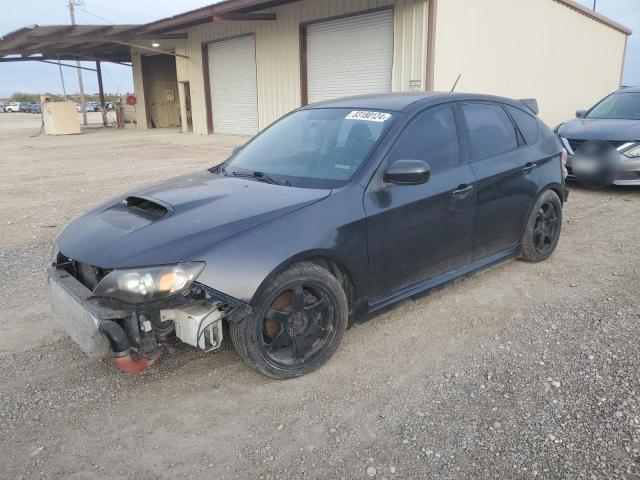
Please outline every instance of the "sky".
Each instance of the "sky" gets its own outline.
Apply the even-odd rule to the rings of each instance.
[[[80,24],[98,24],[121,23],[129,24],[146,23],[216,2],[212,0],[82,0],[76,11],[76,21]],[[6,98],[16,91],[31,93],[63,93],[58,68],[53,65],[35,62],[0,63],[0,98]],[[0,36],[27,25],[68,24],[69,20],[68,2],[64,0],[0,0],[0,10],[2,17],[0,24]],[[597,11],[627,26],[636,32],[629,38],[623,85],[640,85],[640,0],[597,0]],[[102,66],[105,91],[109,93],[133,92],[131,68],[107,63]],[[75,69],[67,68],[63,70],[67,93],[78,92],[77,75]],[[98,92],[97,82],[94,72],[84,71],[83,76],[86,93]],[[571,75],[571,68],[580,68],[570,63],[571,52],[562,52],[559,44],[560,53],[567,55],[567,74]],[[593,7],[593,0],[577,0],[589,8]],[[87,64],[91,69],[95,65]]]

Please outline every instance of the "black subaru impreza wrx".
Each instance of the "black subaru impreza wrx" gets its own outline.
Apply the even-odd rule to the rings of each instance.
[[[97,358],[112,352],[119,370],[132,373],[149,367],[172,337],[206,352],[217,349],[222,342],[225,322],[238,355],[262,373],[273,378],[289,378],[308,373],[328,360],[337,348],[350,321],[496,263],[520,257],[533,263],[550,257],[559,239],[565,194],[562,163],[563,149],[557,137],[537,116],[537,103],[482,95],[422,93],[381,95],[347,98],[304,107],[282,118],[236,151],[221,165],[130,192],[93,209],[70,224],[56,242],[49,271],[54,315],[84,351]]]

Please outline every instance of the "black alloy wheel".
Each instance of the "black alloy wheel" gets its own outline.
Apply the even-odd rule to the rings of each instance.
[[[552,190],[545,190],[538,198],[532,208],[526,223],[521,242],[522,246],[522,258],[527,261],[532,262],[539,262],[545,260],[553,254],[560,238],[562,223],[562,203],[557,193]]]
[[[328,270],[317,264],[309,262],[301,262],[282,272],[269,283],[253,313],[244,319],[230,324],[231,337],[238,354],[255,369],[272,378],[285,379],[297,377],[313,371],[328,360],[336,350],[346,329],[348,318],[348,306],[345,292],[340,283]]]
[[[555,246],[560,230],[560,216],[557,205],[551,201],[547,201],[540,206],[537,212],[533,235],[533,240],[535,248],[540,255],[547,255]]]
[[[297,364],[302,364],[306,361],[313,362],[314,358],[324,350],[336,333],[335,316],[335,307],[324,289],[313,285],[297,284],[281,293],[267,310],[263,323],[262,342],[261,346],[268,359],[276,366],[285,368]]]

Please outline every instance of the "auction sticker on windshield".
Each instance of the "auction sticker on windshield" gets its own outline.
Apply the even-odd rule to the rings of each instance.
[[[382,123],[388,120],[392,115],[388,113],[372,111],[352,111],[346,118],[346,120],[358,120],[369,121],[373,122]]]

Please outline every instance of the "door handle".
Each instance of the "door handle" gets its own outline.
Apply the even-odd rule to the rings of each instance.
[[[461,184],[454,192],[453,190],[452,195],[456,198],[464,198],[470,193],[473,191],[474,187],[475,186],[471,185]]]
[[[529,162],[522,168],[522,172],[526,174],[531,173],[536,167],[537,169],[537,164],[536,164]]]

